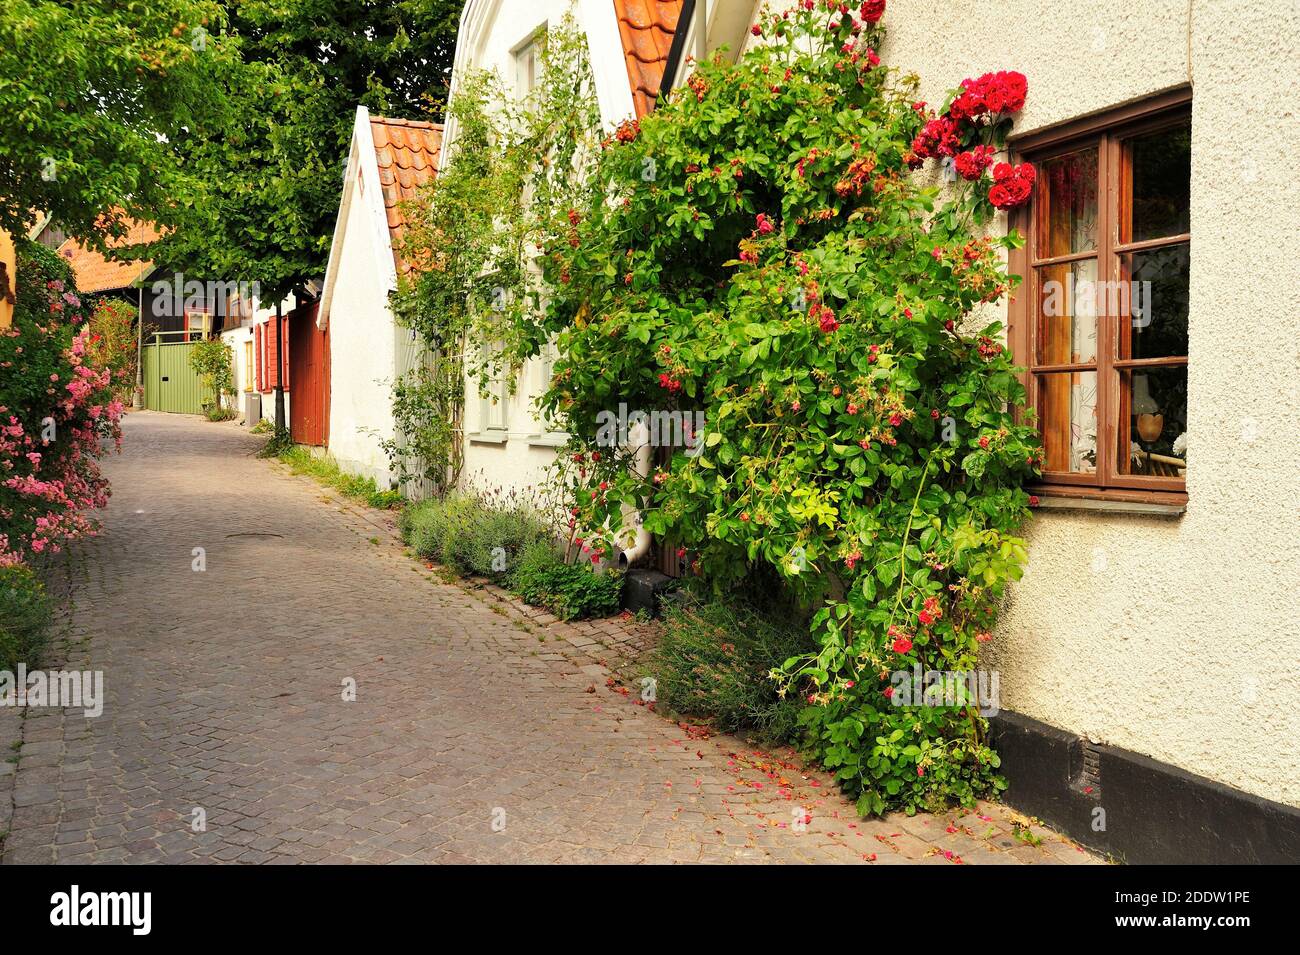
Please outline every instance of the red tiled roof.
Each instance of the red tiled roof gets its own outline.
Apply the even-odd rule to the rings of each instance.
[[[436,173],[442,144],[443,126],[435,123],[376,117],[371,116],[370,121],[388,226],[394,251],[394,258],[399,274],[409,271],[412,266],[399,255],[400,241],[406,224],[401,203],[415,196],[418,187],[430,181]]]
[[[663,78],[665,68],[683,4],[683,0],[613,0],[637,116],[642,117],[653,109]]]
[[[107,258],[101,253],[87,247],[74,238],[69,238],[58,248],[58,254],[68,260],[73,270],[78,290],[83,293],[100,292],[127,288],[152,270],[152,261],[120,261]],[[107,244],[111,248],[152,243],[162,236],[153,224],[128,219],[128,230],[123,237],[109,240]]]

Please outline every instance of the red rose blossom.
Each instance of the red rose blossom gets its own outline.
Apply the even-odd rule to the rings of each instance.
[[[1036,171],[1030,163],[1023,163],[1017,166],[1004,162],[994,165],[992,172],[994,183],[989,192],[989,202],[998,209],[1009,209],[1021,205],[1030,198],[1036,178]]]
[[[972,181],[980,178],[985,170],[991,163],[995,151],[992,146],[980,145],[971,150],[963,152],[957,155],[954,161],[957,172],[965,180]]]

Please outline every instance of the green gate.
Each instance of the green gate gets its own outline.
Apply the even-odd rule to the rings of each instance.
[[[188,414],[202,414],[203,391],[198,374],[191,367],[189,361],[195,343],[183,340],[166,341],[167,337],[188,338],[189,332],[160,332],[154,334],[154,341],[142,348],[142,375],[145,391],[145,408],[158,411]]]

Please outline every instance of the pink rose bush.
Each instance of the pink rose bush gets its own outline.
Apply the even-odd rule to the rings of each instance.
[[[36,556],[58,552],[68,541],[96,533],[93,511],[106,506],[110,489],[97,464],[108,440],[120,447],[123,405],[114,395],[114,373],[92,356],[88,321],[90,310],[73,288],[65,265],[43,249],[28,247],[21,249],[18,266],[18,296],[13,327],[0,332],[0,568],[22,563]]]

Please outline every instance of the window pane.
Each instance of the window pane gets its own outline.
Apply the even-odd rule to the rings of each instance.
[[[1090,371],[1053,373],[1037,376],[1039,425],[1043,439],[1045,454],[1043,469],[1047,471],[1082,473],[1094,473],[1096,468],[1097,426],[1096,413],[1097,389],[1097,372]]]
[[[1036,250],[1039,259],[1093,250],[1096,246],[1097,216],[1098,150],[1094,147],[1049,160],[1043,164],[1039,188]]]
[[[1134,138],[1128,142],[1132,179],[1131,228],[1126,230],[1122,241],[1141,241],[1189,232],[1190,182],[1190,123]]]
[[[1097,352],[1096,259],[1087,259],[1039,269],[1040,306],[1036,338],[1036,364],[1075,364],[1095,362]]]
[[[1114,313],[1132,315],[1128,335],[1121,329],[1121,358],[1185,357],[1188,349],[1188,301],[1190,262],[1190,244],[1183,244],[1127,254],[1122,257],[1124,270],[1130,280],[1120,291],[1129,302],[1117,302]]]
[[[1184,478],[1186,471],[1187,370],[1185,366],[1164,366],[1121,372],[1122,412],[1128,416],[1128,423],[1120,428],[1121,442],[1118,456],[1120,473]]]

